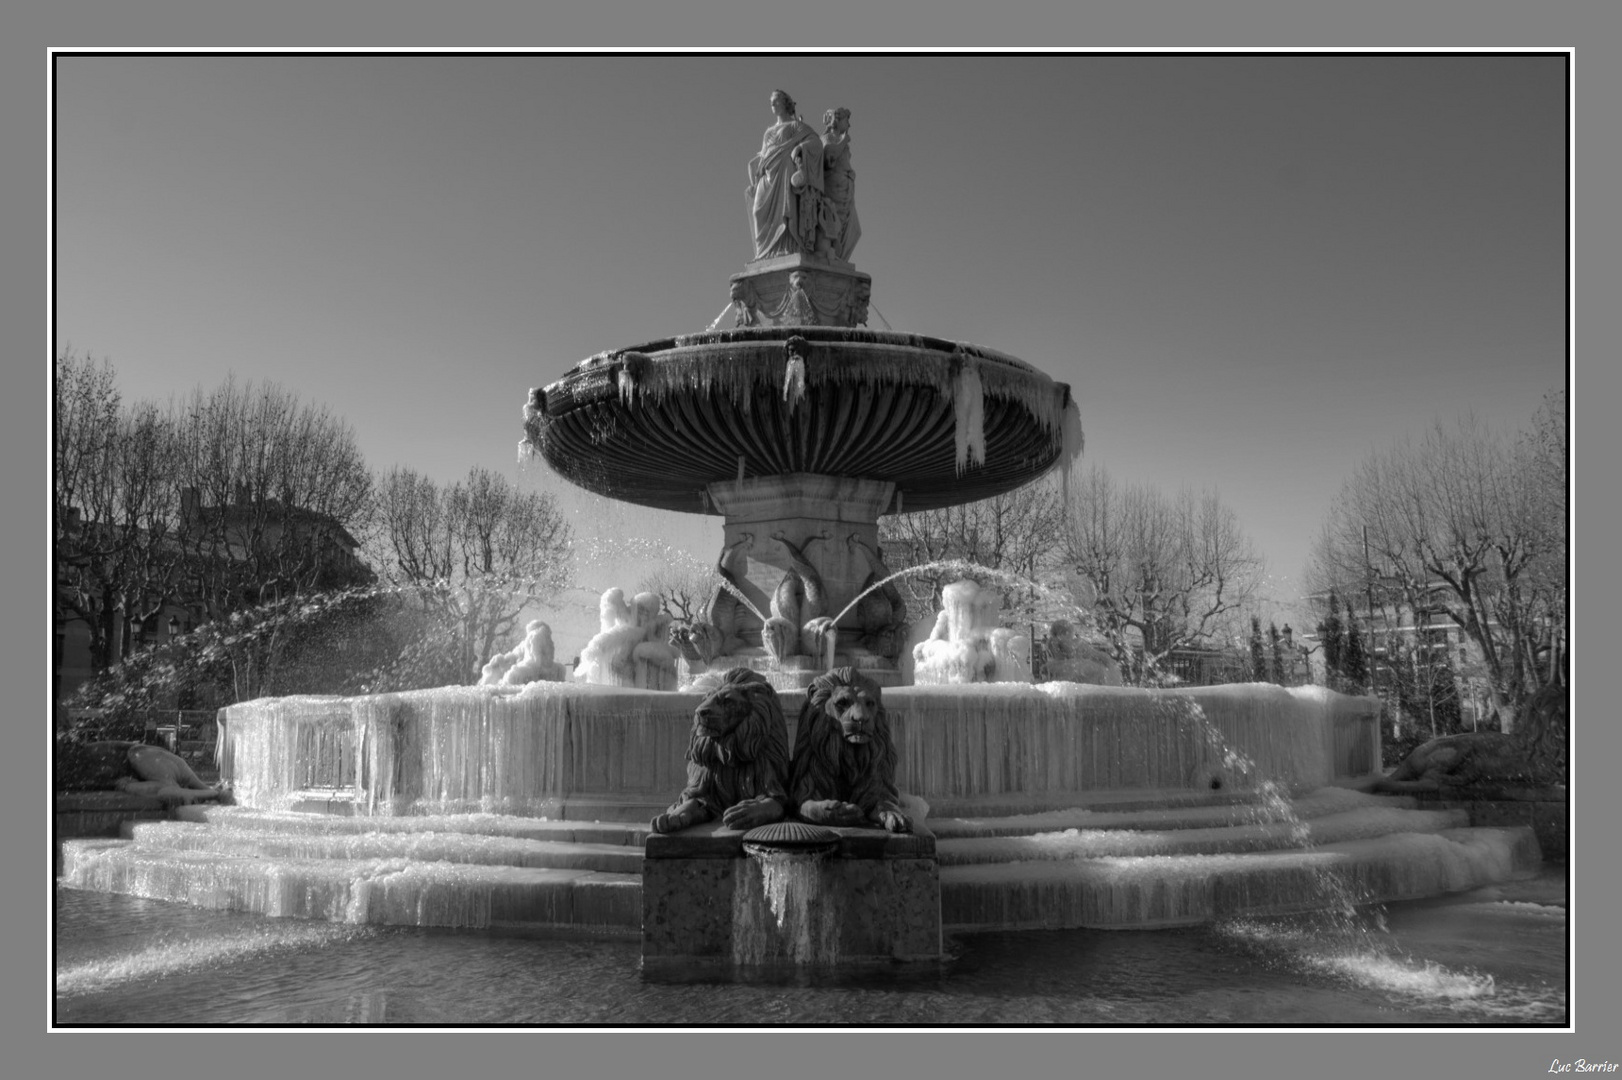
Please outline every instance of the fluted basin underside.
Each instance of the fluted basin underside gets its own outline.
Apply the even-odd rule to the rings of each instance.
[[[895,483],[899,510],[920,510],[959,504],[1018,488],[1080,451],[1080,433],[1069,389],[1018,360],[978,347],[914,335],[839,328],[787,327],[716,332],[676,338],[593,357],[532,397],[526,412],[527,440],[559,474],[582,487],[623,501],[686,512],[718,513],[705,491],[714,482],[797,473],[858,477]]]

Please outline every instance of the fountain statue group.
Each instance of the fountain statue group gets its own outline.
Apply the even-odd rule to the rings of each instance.
[[[798,115],[796,103],[785,91],[775,90],[769,98],[774,121],[763,134],[760,152],[748,161],[746,197],[749,207],[753,254],[750,270],[732,278],[731,301],[736,313],[734,327],[835,325],[854,326],[866,324],[872,280],[851,268],[849,259],[862,233],[854,199],[854,170],[851,163],[850,110],[841,106],[826,111],[820,133]]]
[[[794,100],[780,88],[769,96],[774,122],[764,133],[761,150],[748,164],[748,187],[756,260],[799,253],[848,262],[861,232],[854,202],[854,173],[850,159],[849,108],[829,109],[824,116],[824,131],[820,134],[799,117]]]

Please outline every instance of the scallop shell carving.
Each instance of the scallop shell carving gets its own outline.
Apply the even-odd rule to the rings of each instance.
[[[781,849],[800,849],[826,847],[839,843],[840,835],[831,829],[798,821],[780,821],[755,828],[744,834],[742,839],[745,844]]]

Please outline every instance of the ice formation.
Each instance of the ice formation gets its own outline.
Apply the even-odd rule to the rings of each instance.
[[[671,619],[663,610],[662,598],[650,592],[639,593],[627,604],[623,589],[611,588],[603,594],[599,605],[600,630],[582,650],[576,681],[642,689],[671,690],[676,688],[676,662],[680,652],[667,641]]]
[[[512,649],[491,658],[483,667],[478,686],[521,686],[538,681],[564,682],[567,674],[562,664],[555,662],[551,627],[543,621],[533,620],[527,624],[523,640]]]
[[[995,590],[982,588],[972,581],[962,580],[945,586],[942,596],[943,607],[930,638],[914,646],[914,684],[922,685],[1010,682],[1031,682],[1030,637],[998,626],[1003,596]]]

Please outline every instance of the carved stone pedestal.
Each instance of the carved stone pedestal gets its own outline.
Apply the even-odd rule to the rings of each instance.
[[[863,604],[851,605],[871,580],[889,575],[879,560],[877,518],[892,507],[894,484],[887,481],[800,473],[710,483],[707,489],[710,502],[725,518],[722,561],[728,566],[736,588],[762,617],[773,615],[773,597],[803,598],[796,627],[816,616],[838,619],[837,664],[856,666],[885,687],[900,682],[893,656],[881,655],[864,645]],[[748,648],[716,659],[708,666],[715,671],[743,665],[766,674],[780,690],[803,688],[829,666],[828,657],[802,651],[774,663],[759,646],[762,619],[740,613],[748,628],[741,636]]]
[[[825,326],[848,327],[866,326],[872,276],[855,270],[851,264],[837,259],[824,260],[797,254],[752,262],[745,271],[730,278],[735,315],[734,327],[759,326]]]
[[[826,591],[827,615],[837,615],[861,590],[871,571],[860,545],[878,550],[877,518],[890,507],[895,486],[890,482],[804,473],[752,478],[709,484],[709,500],[725,517],[723,546],[746,543],[751,601],[756,589],[768,603],[787,572],[796,569],[790,545],[799,549],[815,568]],[[839,625],[851,625],[848,618]]]
[[[643,870],[643,973],[682,976],[698,971],[741,967],[776,967],[808,964],[797,948],[791,919],[779,919],[763,889],[761,863],[743,853],[743,833],[712,824],[675,834],[648,837]],[[841,843],[808,877],[817,892],[805,906],[815,916],[824,961],[836,966],[939,962],[942,958],[939,872],[934,837],[916,822],[917,834],[897,835],[874,829],[836,829]]]

